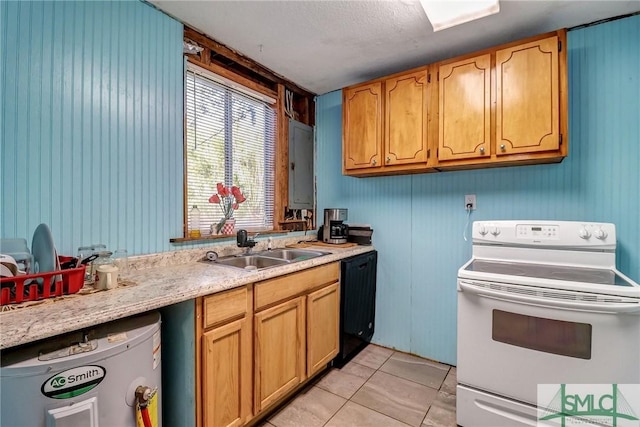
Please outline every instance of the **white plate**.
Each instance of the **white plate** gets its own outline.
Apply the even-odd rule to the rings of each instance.
[[[55,271],[57,264],[56,253],[52,235],[48,225],[43,223],[37,227],[34,233],[32,243],[32,254],[34,258],[34,264],[33,272],[44,272]]]

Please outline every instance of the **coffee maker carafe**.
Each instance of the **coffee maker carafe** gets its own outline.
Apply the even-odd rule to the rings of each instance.
[[[326,243],[337,244],[347,243],[348,231],[348,226],[343,222],[347,220],[348,214],[348,209],[343,209],[333,208],[324,210],[324,223],[322,233],[322,241]]]

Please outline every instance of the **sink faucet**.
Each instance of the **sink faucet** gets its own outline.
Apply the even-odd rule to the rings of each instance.
[[[261,233],[257,233],[250,239],[246,230],[242,229],[237,232],[237,246],[242,248],[246,248],[245,254],[250,254],[253,248],[257,243],[254,239]]]

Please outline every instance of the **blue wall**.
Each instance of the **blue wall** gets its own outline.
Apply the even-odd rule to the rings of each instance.
[[[195,426],[196,386],[195,367],[196,358],[195,345],[195,300],[191,300],[165,307],[160,310],[162,321],[162,409],[163,425],[170,426],[190,427]]]
[[[0,237],[24,237],[30,242],[35,227],[42,222],[50,224],[59,253],[73,255],[82,244],[105,243],[109,249],[127,248],[132,255],[170,250],[169,237],[182,236],[183,162],[183,25],[140,1],[115,2],[0,2],[0,98],[2,102],[0,113]],[[163,417],[166,425],[195,426],[195,385],[194,300],[163,308]]]
[[[617,225],[618,239],[617,263],[620,270],[636,281],[640,280],[640,15],[573,31],[568,35],[570,135],[569,157],[559,164],[393,177],[355,178],[341,176],[341,92],[334,92],[319,97],[317,103],[317,174],[319,211],[327,207],[345,207],[349,209],[349,223],[370,223],[374,229],[374,243],[379,252],[377,311],[375,342],[451,364],[456,364],[456,271],[471,255],[471,243],[462,239],[466,221],[464,194],[477,194],[477,209],[470,220],[510,219],[544,219],[612,222]]]
[[[41,221],[50,225],[59,253],[74,255],[79,245],[101,243],[112,249],[127,248],[132,255],[170,250],[169,237],[182,236],[183,134],[183,83],[182,24],[140,1],[120,2],[0,2],[0,57],[1,69],[0,92],[2,107],[0,118],[0,176],[1,182],[0,237],[25,237],[30,244],[32,233]]]

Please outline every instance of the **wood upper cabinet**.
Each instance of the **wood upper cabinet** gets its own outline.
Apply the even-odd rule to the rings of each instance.
[[[476,167],[560,162],[567,154],[567,86],[566,53],[566,31],[561,30],[517,42],[440,63],[438,70],[438,170]]]
[[[339,283],[335,283],[308,295],[307,300],[307,373],[309,377],[323,368],[339,353],[340,315],[340,292]]]
[[[427,74],[426,68],[416,72],[395,77],[385,80],[385,116],[384,147],[385,151],[384,158],[385,166],[419,163],[426,163],[428,156],[427,136],[428,128],[428,120],[427,111],[428,107]]]
[[[343,90],[343,171],[349,170],[381,167],[383,133],[383,121],[382,104],[383,100],[382,83],[380,81],[356,86]]]
[[[568,152],[568,109],[566,45],[566,29],[548,33],[356,85],[343,89],[343,174],[360,177],[382,175],[417,173],[473,168],[561,162]]]
[[[491,139],[490,119],[491,113],[491,54],[483,55],[442,65],[439,70],[439,133],[438,160],[445,160],[488,157],[490,155]]]
[[[252,303],[252,285],[200,298],[196,306],[198,346],[197,378],[199,378],[197,397],[197,425],[207,427],[242,426],[252,418],[253,396],[252,368],[253,364]]]
[[[428,66],[416,69],[350,87],[343,90],[343,174],[358,176],[387,175],[408,172],[423,172],[427,170],[430,152],[429,141],[429,113],[431,101]]]
[[[558,150],[560,145],[559,84],[559,72],[558,37],[555,36],[496,51],[496,135],[497,155]]]

